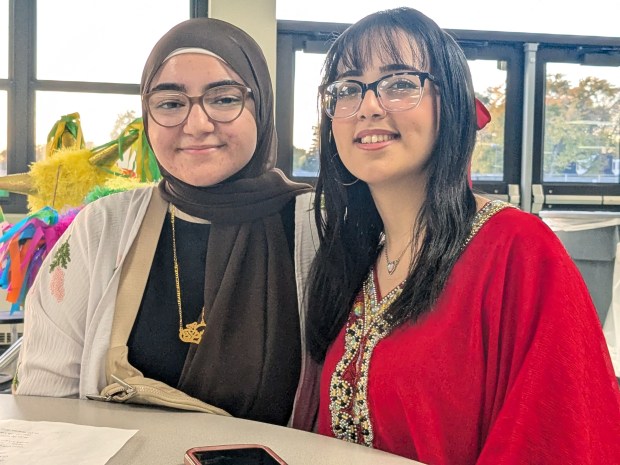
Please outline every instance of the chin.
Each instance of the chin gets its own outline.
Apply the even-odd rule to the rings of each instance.
[[[230,176],[223,177],[203,176],[202,177],[193,175],[194,176],[183,176],[178,178],[187,184],[191,185],[195,187],[209,187],[220,183]]]

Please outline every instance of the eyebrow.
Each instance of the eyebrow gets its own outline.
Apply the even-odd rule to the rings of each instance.
[[[388,65],[382,66],[380,69],[381,72],[400,71],[420,71],[419,69],[413,66],[404,64],[390,64]]]
[[[385,73],[393,71],[419,71],[419,69],[413,66],[405,64],[400,64],[396,63],[382,66],[378,69],[381,73]],[[353,69],[354,70],[349,70],[337,76],[337,80],[339,80],[348,77],[358,77],[363,74],[361,70]]]
[[[187,87],[183,84],[173,83],[169,83],[163,82],[152,88],[150,92],[165,90],[169,90],[181,92],[187,92]],[[227,85],[240,85],[245,86],[245,84],[240,83],[234,80],[228,79],[217,81],[208,84],[203,87],[202,92],[205,92],[210,89],[216,87]]]

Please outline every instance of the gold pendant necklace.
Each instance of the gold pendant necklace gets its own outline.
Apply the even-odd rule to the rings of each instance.
[[[404,254],[409,247],[413,243],[413,238],[409,241],[403,250],[395,260],[390,261],[388,255],[387,235],[386,237],[384,248],[386,260],[386,266],[388,274],[391,275],[394,273]]]
[[[206,327],[206,324],[204,318],[205,308],[203,307],[201,312],[200,321],[189,323],[183,328],[182,311],[181,292],[179,274],[179,268],[177,259],[175,221],[175,208],[172,204],[170,211],[171,224],[172,230],[173,252],[174,272],[175,276],[176,292],[179,316],[179,337],[182,342],[188,343],[199,344]]]

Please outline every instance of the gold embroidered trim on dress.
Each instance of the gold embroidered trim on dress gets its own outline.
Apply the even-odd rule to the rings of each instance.
[[[351,324],[347,323],[345,335],[345,352],[332,375],[329,394],[332,430],[337,438],[371,447],[374,436],[367,403],[367,388],[370,359],[375,346],[384,337],[390,332],[390,326],[382,317],[383,313],[396,299],[402,293],[402,284],[398,286],[378,302],[374,282],[374,269],[371,270],[363,285],[363,303],[358,300],[354,306],[354,319]],[[352,377],[355,384],[345,380]]]
[[[461,247],[461,251],[465,248],[486,222],[494,215],[505,208],[516,208],[512,205],[500,200],[493,200],[486,203],[477,213],[474,219],[470,233]]]

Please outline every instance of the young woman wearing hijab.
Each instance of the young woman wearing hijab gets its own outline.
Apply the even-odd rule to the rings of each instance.
[[[581,276],[555,235],[536,216],[474,194],[467,177],[476,135],[476,102],[466,57],[454,40],[427,17],[413,9],[402,8],[372,14],[349,28],[335,42],[327,54],[322,83],[323,114],[320,125],[320,168],[315,203],[320,244],[311,274],[309,298],[308,343],[315,361],[322,364],[318,432],[436,465],[620,464],[620,396],[599,320]]]
[[[311,205],[309,186],[290,182],[274,167],[276,151],[272,86],[265,59],[258,45],[245,32],[223,21],[202,18],[189,20],[174,27],[156,44],[145,66],[141,83],[144,125],[164,179],[158,186],[109,196],[87,206],[78,216],[41,269],[27,299],[24,340],[14,389],[17,395],[82,396],[98,393],[107,384],[105,366],[121,271],[154,195],[166,201],[151,268],[141,270],[148,278],[127,343],[128,362],[148,378],[155,379],[238,417],[285,425],[290,417],[301,369],[301,338],[297,287],[302,285],[304,250],[314,250],[302,225]]]

